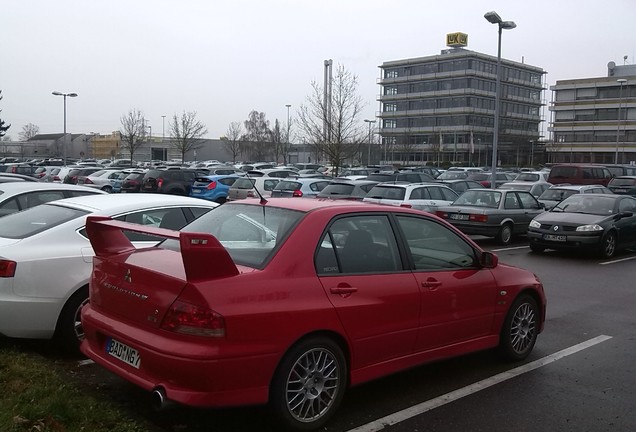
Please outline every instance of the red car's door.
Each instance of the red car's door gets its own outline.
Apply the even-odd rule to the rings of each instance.
[[[416,345],[416,351],[424,351],[492,334],[495,309],[497,298],[497,289],[495,281],[490,270],[481,268],[477,265],[475,251],[471,245],[447,226],[431,219],[408,216],[398,216],[397,220],[413,261],[413,273],[420,291],[421,301],[420,329]]]
[[[403,269],[395,237],[386,215],[366,215],[340,218],[333,223],[322,240],[316,256],[316,270],[327,296],[335,308],[351,344],[352,370],[412,353],[416,339],[419,325],[420,299],[419,289],[411,273]]]

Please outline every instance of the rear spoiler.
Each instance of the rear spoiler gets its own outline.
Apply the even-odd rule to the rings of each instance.
[[[130,231],[179,241],[181,253],[187,280],[191,282],[229,277],[240,274],[238,269],[227,251],[213,235],[207,233],[183,232],[144,225],[113,220],[112,218],[103,216],[87,216],[86,230],[96,257],[106,257],[131,252],[136,249],[129,239],[124,235],[123,231]]]

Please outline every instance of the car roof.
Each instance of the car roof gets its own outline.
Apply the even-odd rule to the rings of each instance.
[[[551,186],[550,189],[557,189],[578,190],[589,189],[603,187],[605,186],[599,184],[585,185],[575,185],[565,184],[561,185],[558,184]]]
[[[203,199],[182,196],[161,194],[142,193],[140,194],[116,194],[94,195],[68,198],[50,202],[44,205],[55,205],[69,207],[83,210],[95,213],[99,213],[105,211],[109,213],[123,212],[137,209],[141,206],[145,207],[184,206],[216,207],[218,204]]]
[[[0,184],[0,190],[6,193],[18,193],[41,190],[74,190],[87,191],[94,193],[96,189],[78,185],[60,183],[44,182],[9,182]]]

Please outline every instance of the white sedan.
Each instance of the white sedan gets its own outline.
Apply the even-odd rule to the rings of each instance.
[[[88,300],[88,283],[92,269],[93,251],[85,231],[85,220],[88,215],[103,215],[119,220],[177,230],[216,207],[216,203],[195,198],[156,194],[141,194],[119,195],[100,194],[54,201],[3,217],[0,226],[0,334],[8,337],[46,339],[55,338],[65,349],[76,351],[83,336],[79,311]],[[155,245],[160,239],[130,232],[126,235],[139,247]]]

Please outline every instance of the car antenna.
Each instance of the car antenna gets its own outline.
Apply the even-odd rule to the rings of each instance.
[[[267,204],[268,201],[266,200],[256,186],[255,182],[253,185],[253,187],[254,189],[258,195],[260,199],[260,204],[263,205]],[[246,177],[250,179],[251,179],[249,172],[246,172]]]

